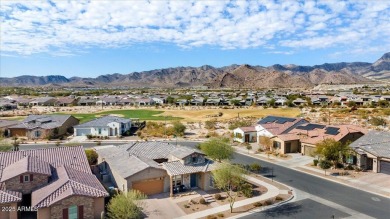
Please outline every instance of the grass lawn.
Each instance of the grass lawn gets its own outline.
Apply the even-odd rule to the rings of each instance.
[[[297,108],[271,108],[265,109],[253,108],[248,109],[212,109],[190,110],[166,110],[162,115],[170,116],[174,116],[183,118],[183,121],[188,122],[193,122],[206,121],[212,119],[212,117],[207,118],[207,115],[214,115],[219,112],[223,112],[223,116],[217,117],[219,121],[223,120],[227,120],[235,118],[239,115],[241,117],[254,117],[259,118],[270,115],[279,116],[292,117],[296,117],[300,114],[300,110]]]
[[[161,115],[164,111],[147,110],[114,110],[110,111],[106,111],[97,113],[85,114],[70,114],[72,115],[80,120],[80,123],[84,123],[93,119],[100,117],[104,115],[115,115],[120,117],[129,118],[138,118],[141,120],[158,120],[163,121],[165,120],[165,116]],[[170,116],[166,116],[166,121],[173,120],[179,120],[182,118],[178,117]],[[58,113],[61,114],[65,114],[63,113]]]

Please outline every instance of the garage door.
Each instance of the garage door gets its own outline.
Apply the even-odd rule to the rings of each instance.
[[[390,162],[384,161],[380,161],[380,171],[381,173],[390,174]]]
[[[316,147],[312,147],[305,145],[304,148],[305,151],[304,152],[305,155],[310,156],[314,156],[315,148]]]
[[[146,180],[135,182],[132,183],[132,189],[138,190],[146,194],[146,195],[150,195],[162,193],[164,188],[164,182],[163,178],[157,178],[159,179],[154,179]]]
[[[86,135],[91,134],[91,129],[77,129],[76,134],[76,136],[82,136]]]

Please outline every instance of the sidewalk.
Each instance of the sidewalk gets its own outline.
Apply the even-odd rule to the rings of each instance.
[[[307,156],[303,156],[299,153],[295,154],[288,154],[292,156],[289,160],[277,158],[273,156],[268,156],[264,154],[256,154],[253,150],[249,151],[249,155],[247,149],[238,147],[235,146],[236,152],[256,158],[279,165],[288,168],[296,170],[322,178],[328,180],[346,185],[351,187],[356,188],[382,196],[389,198],[390,196],[390,175],[378,173],[365,172],[365,175],[361,176],[357,178],[352,178],[349,176],[335,176],[329,175],[328,170],[326,176],[324,175],[324,171],[313,167],[306,166],[307,164],[312,163],[313,157]]]
[[[247,180],[265,187],[268,189],[267,193],[261,195],[257,197],[250,198],[240,201],[239,201],[234,204],[234,208],[236,208],[250,204],[260,201],[263,201],[276,196],[280,194],[280,192],[285,192],[280,190],[274,186],[270,184],[250,176],[246,176]],[[199,218],[206,217],[209,215],[215,214],[229,210],[230,210],[230,208],[229,204],[228,204],[220,206],[210,209],[195,213],[186,215],[181,217],[176,218],[179,219],[194,219]]]

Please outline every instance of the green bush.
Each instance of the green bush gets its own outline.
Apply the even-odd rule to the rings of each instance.
[[[283,198],[280,196],[278,196],[274,199],[277,201],[283,201]]]
[[[317,160],[319,159],[314,159],[313,161],[313,165],[316,166],[317,166],[319,161]]]
[[[248,183],[244,183],[241,187],[241,191],[246,198],[251,198],[253,195],[252,185]]]
[[[218,213],[217,216],[223,218],[224,216],[224,214],[222,213]]]
[[[97,163],[98,155],[96,151],[91,149],[86,149],[85,151],[89,165],[95,165]]]
[[[199,201],[199,203],[204,205],[205,204],[207,203],[205,199],[203,198],[202,197]]]
[[[261,170],[261,166],[257,163],[252,163],[250,166],[250,170],[254,172],[259,172]]]
[[[218,193],[214,195],[214,197],[216,200],[220,200],[221,199],[221,195]]]
[[[217,216],[212,215],[208,215],[207,218],[208,219],[217,219]]]
[[[257,207],[261,207],[263,204],[260,202],[256,202],[252,204],[254,205],[252,206]]]

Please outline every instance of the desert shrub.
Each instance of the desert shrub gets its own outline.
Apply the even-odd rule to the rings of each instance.
[[[385,126],[386,124],[386,120],[382,118],[378,117],[372,117],[369,121],[370,124],[376,126]]]
[[[214,197],[216,200],[220,200],[221,199],[221,195],[218,193],[214,195]]]
[[[267,205],[271,205],[275,202],[271,199],[269,199],[265,201],[264,204]]]
[[[96,143],[99,147],[101,145],[101,141],[97,141]]]
[[[246,198],[251,198],[253,195],[252,185],[248,183],[244,183],[241,187],[241,191]]]
[[[317,166],[319,161],[317,160],[319,159],[314,159],[313,161],[313,165],[316,166]]]
[[[280,196],[278,196],[274,199],[277,201],[282,201],[284,199]]]
[[[216,127],[217,120],[213,119],[215,120],[209,120],[205,122],[205,128],[211,130],[215,129]]]
[[[89,138],[89,140],[93,138],[92,134],[87,134],[86,136],[88,140]]]
[[[244,127],[251,126],[253,122],[250,120],[238,120],[231,122],[228,127],[231,130],[233,130],[239,127]]]
[[[317,110],[313,108],[309,111],[313,113],[316,112],[317,112]]]
[[[343,168],[346,170],[354,170],[353,166],[350,164],[349,164]]]
[[[224,214],[223,213],[219,213],[218,215],[217,213],[217,216],[223,218],[224,216]]]
[[[197,204],[199,203],[192,199],[189,201],[193,204]]]
[[[199,201],[200,204],[206,204],[206,200],[203,198],[202,197]]]
[[[217,219],[217,216],[213,215],[209,215],[208,214],[207,219]]]
[[[185,132],[186,128],[186,126],[181,123],[182,122],[176,121],[173,124],[173,129],[175,133],[176,134],[180,136],[183,136]]]
[[[257,207],[261,207],[263,204],[260,202],[256,202],[252,204],[254,205],[252,206]]]
[[[183,207],[186,208],[190,208],[190,206],[186,204],[184,204]]]
[[[91,149],[87,149],[86,151],[85,149],[85,154],[86,154],[89,165],[93,165],[97,163],[98,155],[96,151]]]
[[[218,112],[218,116],[220,117],[224,115],[223,114],[222,112]]]
[[[250,166],[250,170],[254,172],[259,172],[261,170],[261,166],[257,163],[252,163]]]
[[[336,163],[336,168],[344,168],[344,165],[341,163]]]

